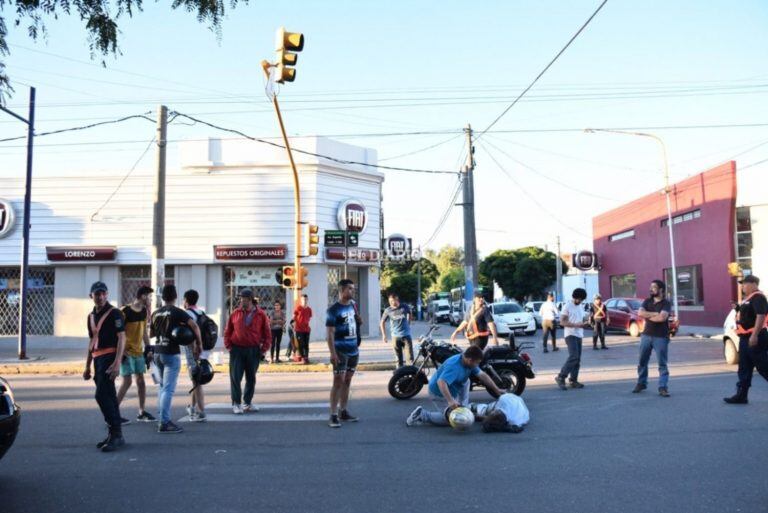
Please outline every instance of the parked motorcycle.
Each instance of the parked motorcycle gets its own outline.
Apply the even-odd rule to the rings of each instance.
[[[445,342],[436,342],[433,337],[439,327],[433,323],[427,333],[417,339],[418,351],[414,364],[401,367],[394,371],[388,385],[388,391],[392,397],[403,400],[415,397],[428,382],[428,376],[431,368],[437,369],[447,359],[464,351],[456,345]],[[526,353],[521,353],[522,349],[534,347],[532,343],[523,343],[519,347],[515,344],[514,335],[510,333],[510,343],[486,348],[485,357],[479,368],[491,378],[499,389],[521,396],[526,386],[526,381],[535,377],[530,356]],[[473,377],[470,383],[470,389],[481,387],[485,388],[477,378]],[[495,398],[494,392],[487,391]]]

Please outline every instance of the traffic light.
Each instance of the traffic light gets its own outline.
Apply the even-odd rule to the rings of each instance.
[[[284,27],[280,27],[277,32],[276,37],[276,76],[275,81],[281,84],[287,82],[294,82],[296,73],[295,67],[297,62],[297,52],[302,51],[304,44],[304,34],[287,32]]]
[[[301,267],[298,279],[298,287],[299,289],[303,289],[307,287],[308,285],[308,269],[305,267]]]
[[[318,246],[319,244],[319,228],[317,225],[307,224],[302,224],[302,252],[304,256],[314,256],[318,254],[319,250]]]
[[[741,271],[741,270],[740,266],[738,262],[731,262],[727,264],[728,266],[728,273],[731,275],[729,276],[738,277]]]
[[[279,267],[275,273],[276,282],[280,285],[282,285],[283,279],[283,267]]]
[[[284,288],[288,288],[292,289],[297,287],[297,275],[296,270],[294,266],[283,266],[281,272],[282,279],[281,283]]]

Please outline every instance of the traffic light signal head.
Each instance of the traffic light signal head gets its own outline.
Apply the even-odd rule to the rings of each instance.
[[[306,288],[308,285],[308,269],[304,267],[301,267],[298,279],[298,286],[301,290],[302,289]]]
[[[317,225],[307,224],[302,224],[302,253],[306,256],[314,256],[318,254],[319,250],[319,228]]]
[[[287,32],[284,27],[280,27],[277,32],[276,37],[276,76],[275,81],[278,83],[292,82],[295,80],[296,70],[292,67],[296,66],[298,56],[296,52],[302,51],[304,44],[304,34]]]
[[[297,279],[297,275],[295,267],[291,266],[283,266],[281,271],[282,283],[283,288],[296,288],[298,282]]]

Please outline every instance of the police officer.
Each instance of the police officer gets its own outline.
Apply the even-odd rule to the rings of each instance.
[[[108,288],[103,282],[97,281],[91,285],[90,294],[95,306],[87,319],[87,327],[90,338],[85,369],[83,376],[84,380],[94,379],[96,386],[95,397],[109,430],[107,438],[96,445],[103,452],[111,452],[124,445],[118,399],[114,381],[119,372],[125,348],[125,324],[123,314],[108,302]],[[91,369],[93,363],[93,374]]]
[[[730,397],[724,398],[725,402],[731,404],[748,404],[748,392],[751,382],[754,368],[768,381],[768,332],[766,328],[766,314],[768,314],[768,301],[764,293],[758,290],[760,279],[752,274],[739,281],[745,300],[737,307],[736,322],[736,331],[739,336],[739,346],[738,381],[736,394]]]

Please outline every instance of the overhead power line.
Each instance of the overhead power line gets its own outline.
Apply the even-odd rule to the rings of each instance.
[[[566,44],[554,57],[534,79],[501,114],[494,119],[475,139],[477,141],[487,132],[500,121],[502,117],[506,115],[519,101],[538,81],[560,57],[591,22],[608,1],[603,0],[599,6],[570,39]]]
[[[431,145],[415,150],[409,152],[396,155],[389,157],[379,159],[379,163],[380,162],[401,158],[406,156],[410,156],[427,151],[445,144],[454,140],[463,135],[461,134],[457,134],[447,139]]]
[[[447,206],[439,220],[437,225],[430,237],[422,246],[426,248],[433,242],[442,230],[446,223],[455,205],[455,203],[459,193],[462,189],[464,175],[459,174],[456,185],[450,196],[449,202]]]
[[[88,129],[106,125],[122,123],[123,122],[134,119],[144,119],[153,123],[156,121],[148,117],[151,113],[151,112],[141,114],[128,116],[108,121],[101,122],[80,126],[33,134],[37,137],[59,134],[69,132],[86,130]],[[9,138],[0,139],[0,142],[5,142],[23,139],[27,139],[27,135]]]
[[[591,236],[575,228],[562,220],[550,211],[536,199],[536,196],[528,192],[505,168],[495,157],[488,147],[482,144],[481,145],[487,154],[503,174],[519,188],[523,195],[532,201],[540,210],[548,215],[560,225],[577,234],[584,237],[591,238]]]

